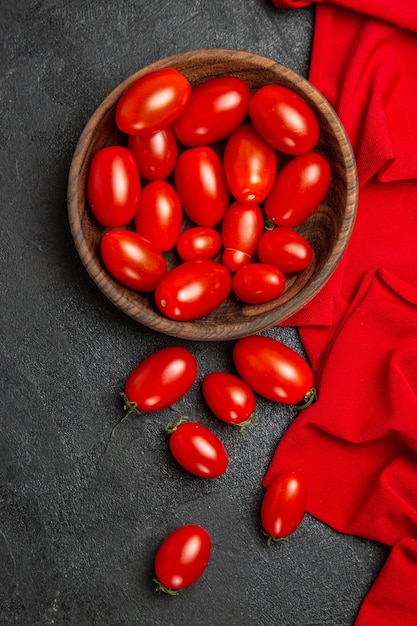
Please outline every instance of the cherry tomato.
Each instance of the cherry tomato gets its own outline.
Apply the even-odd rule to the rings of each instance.
[[[266,534],[272,539],[282,539],[294,532],[301,522],[306,512],[307,500],[307,489],[305,479],[300,473],[292,472],[280,472],[272,481],[268,486],[263,498],[261,506],[261,523]]]
[[[299,404],[313,389],[313,374],[307,362],[296,352],[286,345],[271,337],[260,335],[253,335],[237,340],[233,350],[233,359],[238,373],[256,393],[270,400],[284,404]]]
[[[180,233],[183,215],[180,201],[175,189],[166,180],[156,180],[150,182],[143,188],[137,212],[135,216],[135,230],[153,243],[160,251],[167,251],[174,247]]]
[[[178,193],[184,210],[192,221],[197,225],[213,227],[222,219],[229,202],[230,192],[228,188],[224,174],[222,161],[215,151],[209,147],[197,147],[185,150],[179,157],[174,170],[175,186]]]
[[[277,158],[275,150],[258,134],[252,124],[245,123],[232,133],[227,141],[223,156],[224,170],[231,193],[238,202],[249,204],[258,204],[264,200],[268,194],[275,179],[277,167]]]
[[[128,377],[125,384],[124,395],[127,409],[139,411],[156,411],[167,407],[175,403],[188,392],[196,379],[198,367],[195,358],[189,350],[180,346],[170,346],[158,350],[141,361]]]
[[[141,77],[128,87],[120,98],[116,106],[116,124],[121,131],[130,135],[148,134],[154,131],[164,128],[172,123],[184,109],[190,97],[191,91],[191,85],[185,76],[173,68],[165,68],[153,71]]]
[[[227,452],[223,444],[220,440],[210,429],[203,425],[196,422],[182,422],[177,425],[168,424],[166,430],[170,433],[169,444],[170,449],[173,456],[180,465],[189,472],[197,476],[204,478],[214,478],[219,476],[225,472],[229,461]]]
[[[294,230],[285,227],[281,227],[265,231],[259,241],[257,254],[261,262],[273,265],[285,273],[292,273],[301,271],[307,268],[311,263],[313,256],[313,251],[311,245],[301,234]]]
[[[212,545],[209,533],[201,526],[194,524],[187,524],[176,529],[166,537],[157,550],[154,563],[157,587],[157,591],[163,591],[172,595],[176,595],[181,590],[195,583],[203,574],[210,560]]]
[[[204,399],[214,415],[227,424],[242,426],[254,421],[254,414],[256,407],[256,398],[254,393],[250,387],[240,378],[228,372],[211,372],[203,378],[202,387],[202,391]]]
[[[304,99],[292,90],[281,85],[270,84],[262,87],[253,95],[249,108],[250,119],[259,133],[268,143],[281,152],[292,155],[298,155],[312,150],[319,140],[320,132],[318,121],[312,109]]]
[[[274,266],[263,263],[252,263],[239,268],[233,278],[232,287],[236,297],[243,302],[250,304],[260,304],[269,302],[276,298],[284,291],[285,285],[285,277],[281,270]]]
[[[109,273],[121,283],[132,289],[145,292],[153,291],[167,271],[166,262],[160,250],[141,235],[135,232],[127,230],[110,230],[105,233],[101,240],[101,255],[105,266]]]
[[[185,261],[204,259],[211,259],[217,255],[222,246],[222,239],[220,233],[212,227],[202,227],[196,226],[187,229],[182,232],[177,239],[176,248],[180,258]]]
[[[138,207],[141,186],[139,173],[134,158],[127,148],[120,146],[110,146],[96,151],[92,159],[88,177],[87,190],[89,204],[92,211],[97,220],[104,226],[113,228],[127,225],[133,218]]]
[[[264,206],[267,217],[276,225],[290,227],[296,227],[308,218],[320,204],[326,195],[330,185],[331,177],[331,169],[327,160],[318,153],[310,152],[293,158],[279,173],[265,202]]]
[[[223,303],[230,293],[232,282],[231,276],[227,269],[219,263],[211,260],[186,261],[170,270],[159,283],[155,292],[155,299],[158,309],[166,316],[171,319],[184,321],[197,319],[207,315]]]
[[[171,127],[169,126],[146,135],[128,135],[128,148],[132,153],[136,161],[141,176],[148,180],[166,179],[172,173],[175,165],[178,154],[178,147],[177,140]]]
[[[224,250],[222,257],[222,263],[229,271],[234,272],[239,268],[247,264],[251,259],[252,255],[256,252],[259,240],[264,230],[265,225],[263,212],[258,205],[249,205],[237,202],[233,202],[226,211],[222,223],[222,238]]]
[[[180,142],[187,146],[201,146],[210,144],[224,138],[237,128],[244,121],[248,114],[251,95],[248,85],[242,80],[236,77],[218,77],[206,81],[192,88],[190,100],[183,112],[174,122],[173,127],[176,135]]]

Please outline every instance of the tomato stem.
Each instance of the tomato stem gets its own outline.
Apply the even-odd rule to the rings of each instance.
[[[257,427],[258,423],[258,422],[255,418],[253,413],[252,413],[247,420],[246,420],[239,424],[235,425],[239,427],[241,434],[245,434],[246,430],[247,427],[251,424]]]
[[[165,429],[168,434],[172,434],[181,424],[189,419],[189,417],[187,416],[181,416],[177,422],[170,422],[166,424]]]
[[[163,592],[168,594],[174,596],[179,594],[179,590],[175,590],[165,586],[158,579],[154,578],[153,581],[157,584],[156,591],[159,592]]]
[[[306,408],[315,402],[318,398],[316,389],[313,387],[307,392],[302,401],[298,404],[297,405],[298,410],[302,410],[302,409]]]
[[[267,544],[269,547],[272,543],[273,542],[280,542],[287,541],[288,539],[288,537],[275,537],[265,531],[263,531],[263,533],[267,538]]]
[[[141,415],[141,411],[137,408],[137,402],[131,402],[123,391],[119,393],[121,394],[119,395],[123,398],[124,404],[124,410],[128,412],[126,413],[125,417],[126,417],[131,413],[136,413],[137,415]]]

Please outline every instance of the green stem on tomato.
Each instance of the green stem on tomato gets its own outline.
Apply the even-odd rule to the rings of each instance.
[[[178,595],[180,590],[175,590],[167,587],[161,583],[158,579],[154,578],[153,581],[157,584],[156,591],[161,592],[163,592],[173,596]]]
[[[316,389],[313,387],[306,393],[302,401],[298,404],[297,405],[298,410],[302,410],[302,409],[306,408],[315,402],[318,398]]]
[[[246,421],[235,425],[239,427],[241,434],[245,434],[247,426],[251,424],[257,427],[258,423],[258,422],[255,418],[253,412]]]
[[[189,419],[189,417],[187,416],[181,416],[177,422],[170,422],[166,424],[165,429],[168,434],[172,434],[178,427],[181,424]]]
[[[125,392],[121,391],[119,395],[123,398],[124,404],[124,410],[127,411],[125,417],[131,413],[136,413],[137,415],[141,415],[141,411],[137,408],[137,402],[131,402],[126,395]]]

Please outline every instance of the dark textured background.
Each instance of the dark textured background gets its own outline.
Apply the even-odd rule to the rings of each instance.
[[[0,624],[105,626],[110,625],[240,626],[253,625],[307,626],[346,626],[352,624],[361,600],[377,574],[386,555],[385,548],[361,539],[339,535],[309,515],[289,541],[268,547],[260,529],[261,480],[280,437],[295,416],[295,410],[258,401],[259,427],[249,429],[245,437],[211,417],[201,401],[200,382],[209,369],[230,367],[231,343],[213,344],[179,342],[135,324],[105,299],[88,277],[72,244],[66,215],[66,184],[72,154],[85,123],[103,98],[125,78],[147,64],[183,50],[211,47],[246,49],[273,58],[307,76],[314,20],[314,10],[277,11],[268,0],[0,0],[1,63],[0,160],[1,191],[0,250],[1,437],[0,442]],[[227,474],[213,481],[202,481],[181,471],[168,454],[164,425],[176,414],[171,410],[128,420],[118,425],[123,413],[118,394],[128,373],[143,357],[161,346],[185,343],[199,360],[200,371],[193,389],[175,408],[212,426],[229,448],[230,464]],[[161,540],[178,525],[190,522],[203,524],[212,535],[214,553],[203,578],[176,598],[158,594],[152,581],[154,554]],[[301,351],[296,329],[275,329],[268,332]]]

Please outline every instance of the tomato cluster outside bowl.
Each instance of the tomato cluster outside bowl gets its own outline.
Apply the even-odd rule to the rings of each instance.
[[[259,332],[284,321],[304,307],[323,287],[336,268],[346,248],[354,225],[358,192],[356,166],[351,146],[340,120],[326,99],[308,81],[286,66],[267,58],[244,51],[220,49],[208,49],[181,53],[158,61],[140,70],[125,80],[108,95],[91,117],[80,136],[71,165],[68,184],[68,208],[70,228],[77,251],[89,275],[109,300],[125,313],[143,325],[165,334],[184,339],[204,341],[232,340]],[[265,304],[244,304],[231,295],[221,306],[203,318],[190,321],[178,321],[169,319],[160,313],[155,304],[153,294],[137,292],[119,283],[108,273],[101,259],[100,246],[103,228],[95,219],[88,204],[87,185],[90,162],[97,150],[110,145],[126,145],[126,138],[117,127],[115,120],[116,105],[123,92],[140,77],[152,71],[168,67],[174,68],[184,74],[193,86],[209,79],[224,76],[235,76],[244,80],[254,94],[263,85],[278,84],[291,89],[308,103],[317,117],[320,127],[320,139],[315,149],[329,160],[332,172],[331,186],[325,199],[311,216],[296,229],[310,242],[314,253],[312,262],[308,268],[287,278],[285,290],[278,298]],[[173,253],[167,253],[168,267],[179,262]]]

